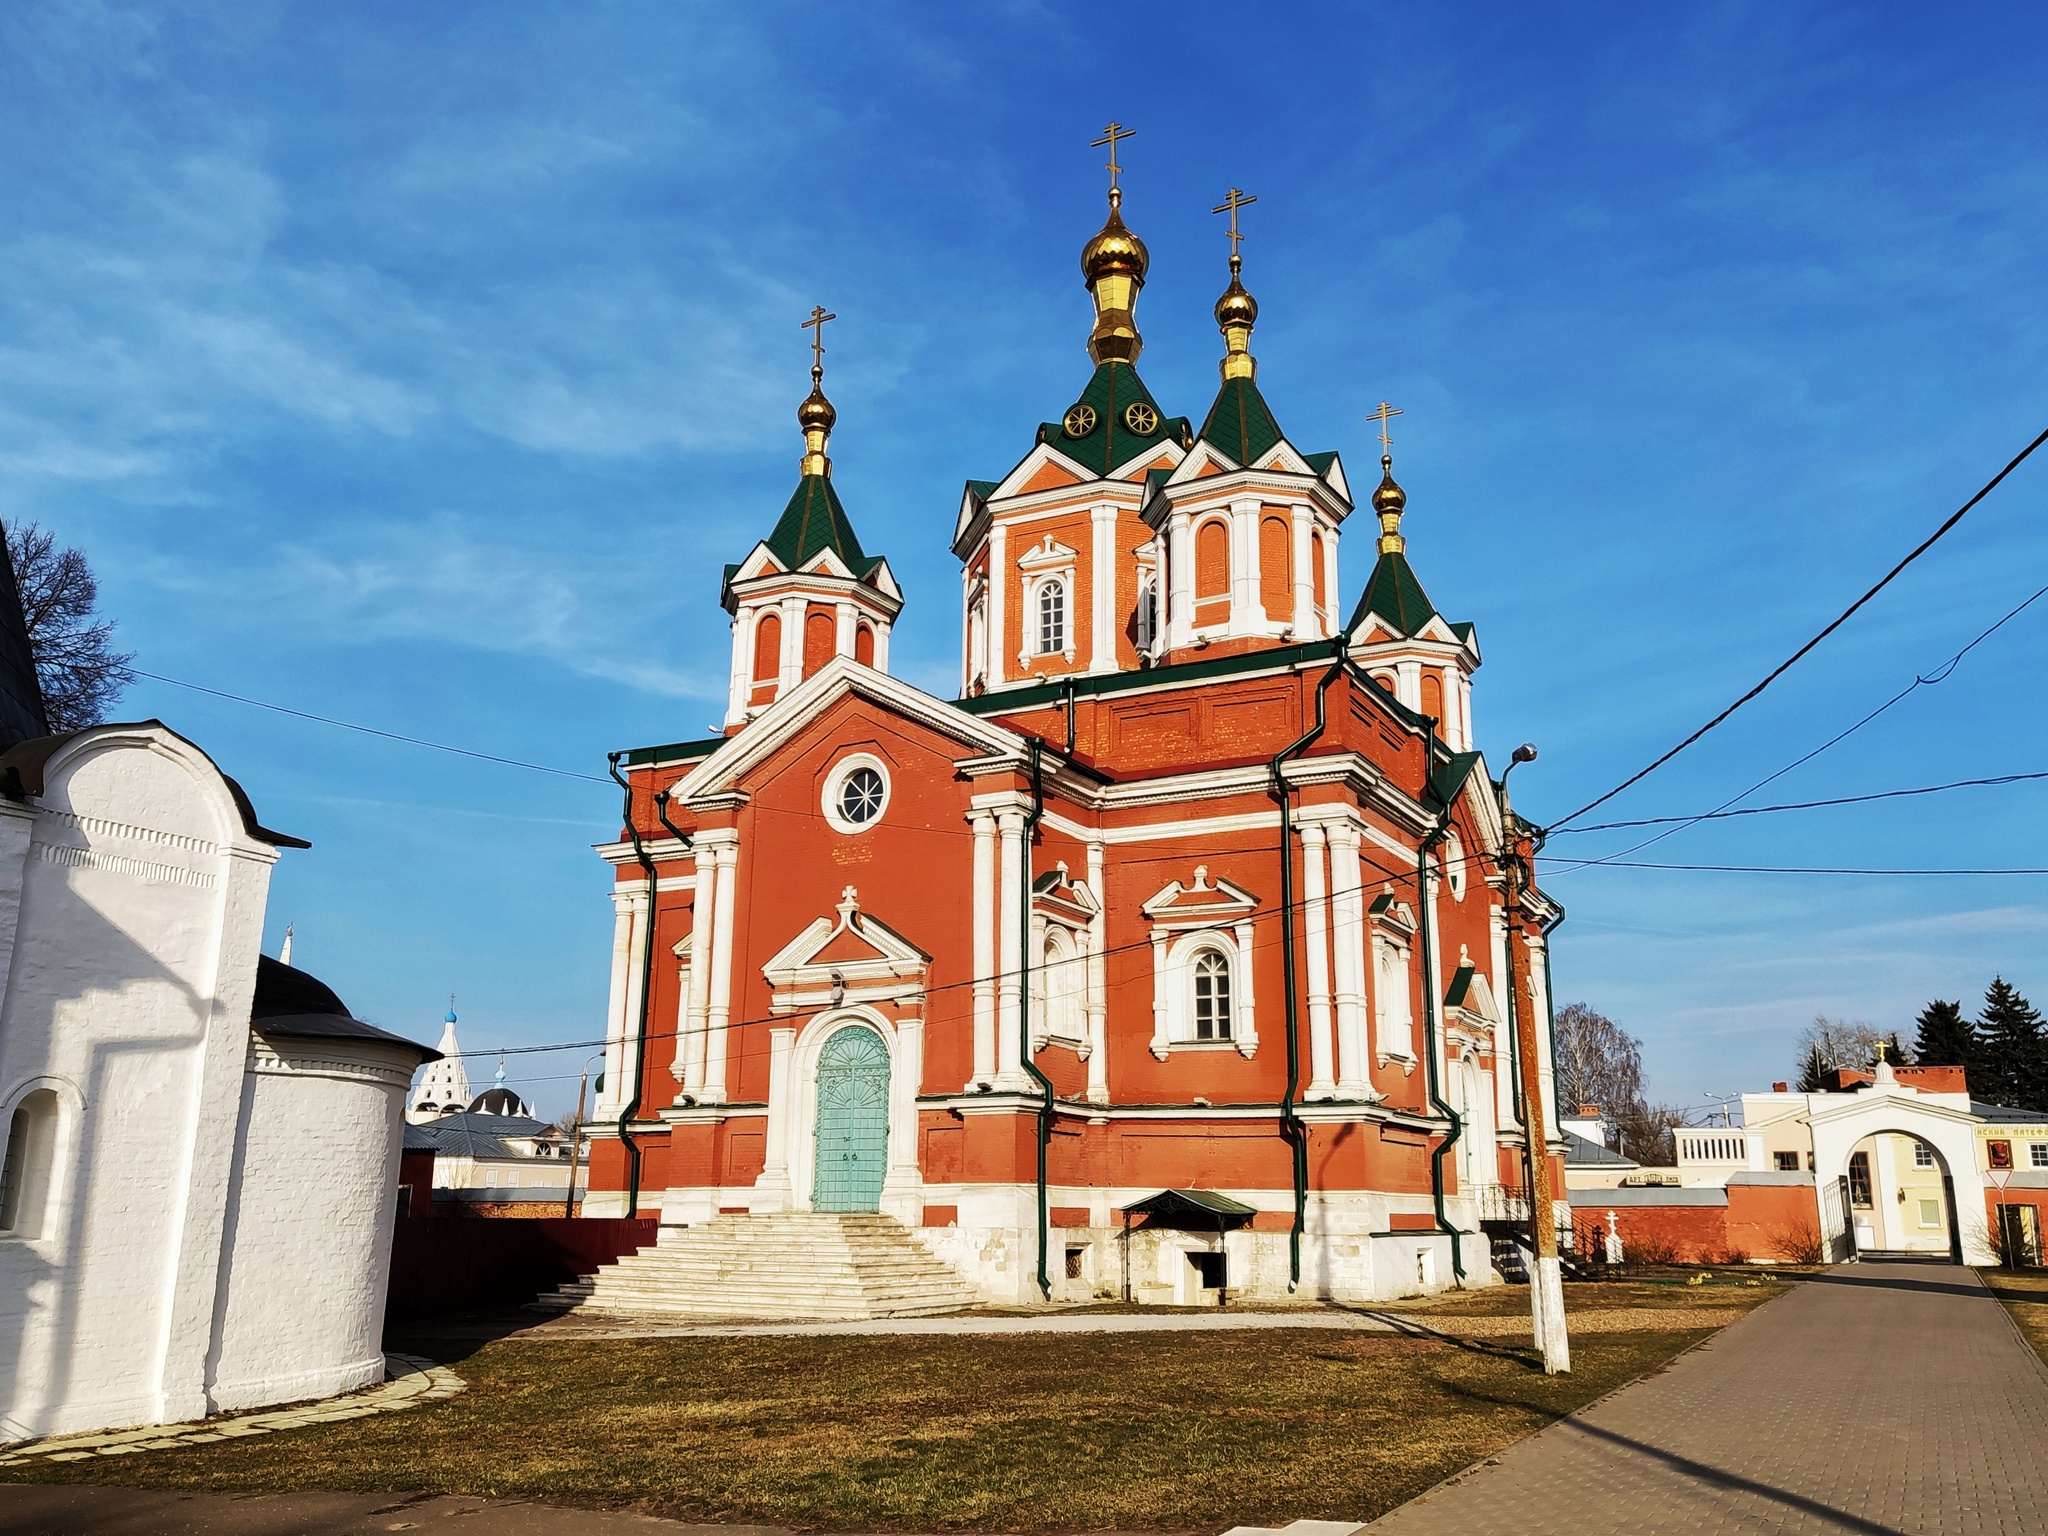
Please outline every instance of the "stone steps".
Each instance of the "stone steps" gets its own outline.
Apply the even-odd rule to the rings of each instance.
[[[757,1319],[858,1319],[932,1315],[976,1306],[982,1299],[974,1287],[936,1257],[896,1219],[869,1213],[781,1213],[721,1215],[696,1226],[663,1228],[657,1243],[539,1299],[538,1309],[605,1315]]]

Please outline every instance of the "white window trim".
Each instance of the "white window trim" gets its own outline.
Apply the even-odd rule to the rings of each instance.
[[[826,820],[837,831],[850,835],[863,834],[881,823],[892,799],[893,787],[887,763],[871,753],[852,753],[836,763],[826,778],[821,807]],[[845,818],[840,809],[839,799],[847,779],[862,768],[872,769],[880,776],[883,786],[883,799],[874,816],[865,822],[855,823]]]
[[[1041,657],[1058,654],[1069,660],[1073,659],[1075,649],[1070,643],[1072,639],[1070,617],[1072,608],[1070,583],[1058,575],[1048,575],[1036,579],[1031,585],[1031,613],[1034,631],[1033,655]],[[1046,600],[1049,590],[1057,591],[1058,629],[1059,645],[1047,646],[1047,629]]]
[[[1057,655],[1071,664],[1077,656],[1077,584],[1078,552],[1058,542],[1051,533],[1046,535],[1042,543],[1025,551],[1016,562],[1023,575],[1017,662],[1026,669],[1033,660]],[[1056,580],[1062,584],[1064,615],[1063,647],[1057,651],[1043,652],[1038,649],[1039,635],[1038,593],[1045,582]]]
[[[1418,1059],[1414,1049],[1415,1026],[1409,977],[1412,950],[1384,932],[1374,932],[1372,942],[1372,980],[1375,1050],[1378,1064],[1383,1067],[1398,1062],[1411,1072]]]
[[[1252,952],[1252,924],[1248,919],[1226,927],[1203,927],[1184,931],[1163,944],[1164,934],[1155,935],[1155,1035],[1150,1049],[1162,1061],[1175,1051],[1236,1051],[1249,1060],[1258,1050],[1255,1002],[1248,958]],[[1195,1039],[1194,962],[1203,951],[1220,952],[1228,963],[1231,995],[1231,1038],[1221,1040]]]

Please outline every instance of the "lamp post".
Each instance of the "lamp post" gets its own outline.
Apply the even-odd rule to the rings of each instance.
[[[580,1080],[575,1124],[572,1134],[572,1151],[564,1213],[565,1217],[573,1218],[576,1214],[577,1179],[585,1116],[591,1062],[601,1060],[605,1052],[599,1051],[588,1058],[584,1064]]]
[[[1547,1136],[1548,1117],[1543,1095],[1533,985],[1524,990],[1514,958],[1521,945],[1522,899],[1529,873],[1520,848],[1507,793],[1507,781],[1515,767],[1538,758],[1538,748],[1526,742],[1515,749],[1501,779],[1501,804],[1507,852],[1503,862],[1508,901],[1507,984],[1515,1017],[1528,1164],[1530,1217],[1534,1270],[1530,1277],[1533,1332],[1548,1374],[1570,1373],[1570,1357],[1562,1293],[1562,1277],[1550,1184]]]

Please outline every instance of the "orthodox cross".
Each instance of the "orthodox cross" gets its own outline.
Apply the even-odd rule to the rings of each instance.
[[[1387,429],[1391,418],[1404,413],[1401,409],[1393,407],[1388,403],[1383,401],[1375,412],[1368,413],[1367,420],[1376,420],[1379,424],[1379,433],[1384,455],[1391,455],[1391,439]]]
[[[1227,212],[1230,216],[1229,238],[1232,246],[1231,254],[1234,261],[1239,257],[1238,245],[1242,237],[1238,227],[1237,214],[1239,208],[1257,201],[1256,196],[1243,194],[1240,189],[1233,187],[1224,202],[1213,209],[1211,213],[1220,214]]]
[[[1109,159],[1106,167],[1111,175],[1111,190],[1113,194],[1120,192],[1118,177],[1122,168],[1117,161],[1116,146],[1119,140],[1134,136],[1135,130],[1127,130],[1119,123],[1112,121],[1107,126],[1102,137],[1090,142],[1092,147],[1108,146]]]
[[[811,344],[814,356],[813,367],[814,373],[822,373],[822,328],[824,324],[837,318],[836,314],[826,312],[821,305],[815,306],[809,318],[800,324],[800,328],[813,330],[813,340]]]

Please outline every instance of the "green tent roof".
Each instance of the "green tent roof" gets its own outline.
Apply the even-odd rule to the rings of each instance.
[[[1151,446],[1184,440],[1188,426],[1184,418],[1166,418],[1131,364],[1114,359],[1100,364],[1074,405],[1089,407],[1095,415],[1091,430],[1078,436],[1069,436],[1063,422],[1047,423],[1041,428],[1042,439],[1098,475],[1106,475]],[[1132,432],[1125,416],[1132,406],[1141,404],[1149,410],[1155,423],[1150,433]]]
[[[801,568],[823,550],[830,548],[855,576],[865,576],[879,561],[865,555],[828,476],[808,475],[802,477],[796,490],[766,542],[771,552],[791,571]]]
[[[1199,435],[1226,454],[1241,466],[1250,466],[1285,437],[1254,382],[1248,378],[1225,379]]]
[[[1402,553],[1382,553],[1350,621],[1349,629],[1354,634],[1363,629],[1368,615],[1376,614],[1391,624],[1399,635],[1416,635],[1436,611]]]

